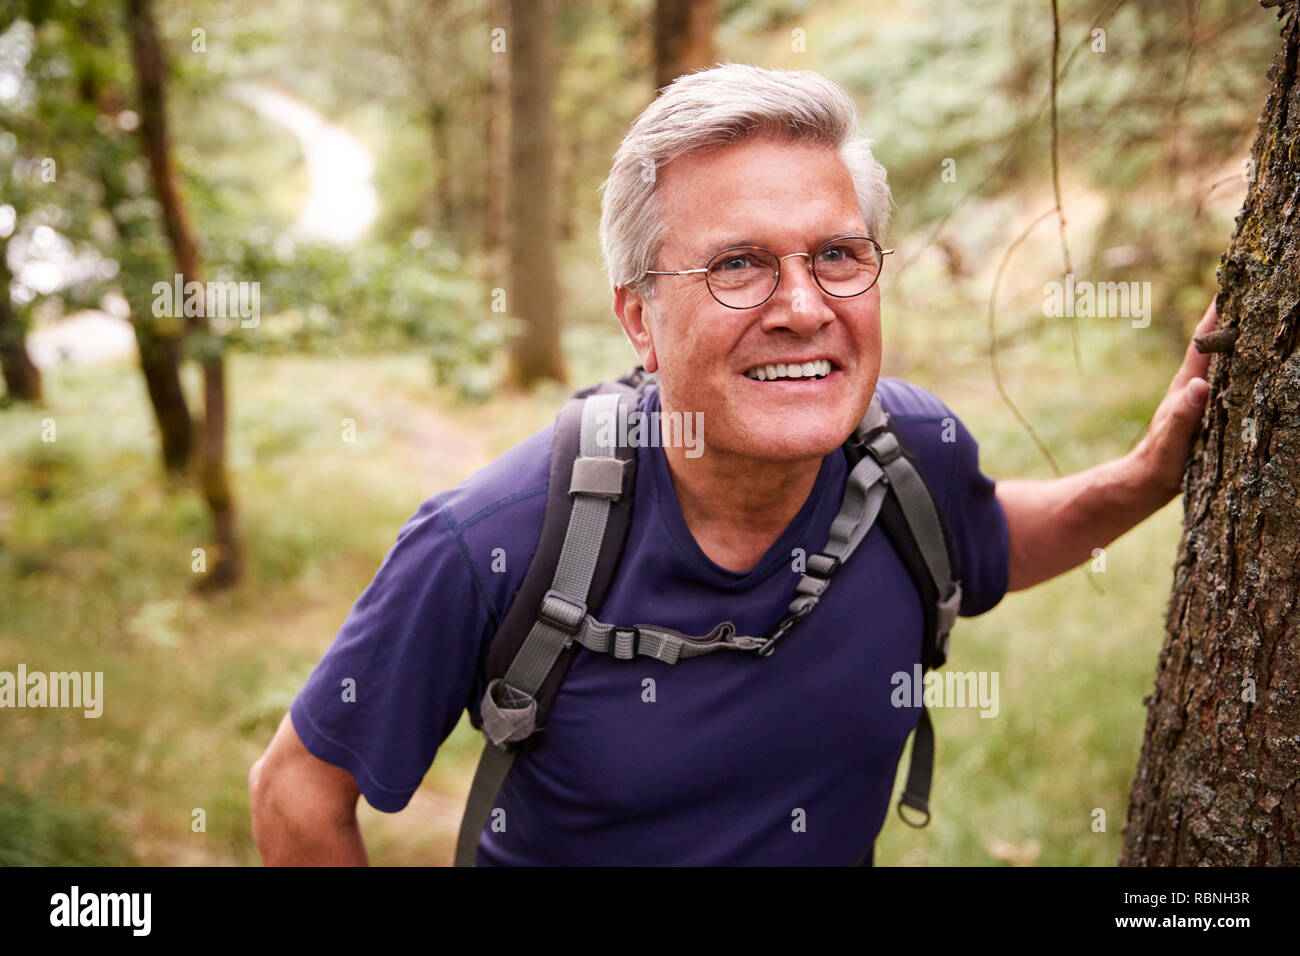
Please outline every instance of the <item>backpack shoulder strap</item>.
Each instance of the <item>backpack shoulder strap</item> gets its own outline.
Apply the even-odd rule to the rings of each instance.
[[[922,659],[924,671],[942,666],[947,656],[950,630],[956,619],[962,596],[960,581],[952,575],[956,565],[950,531],[917,459],[881,403],[877,389],[865,418],[844,447],[851,466],[865,454],[870,454],[884,471],[891,492],[882,503],[878,520],[900,556],[921,597],[924,621]],[[915,732],[906,785],[899,803],[899,815],[909,826],[924,827],[929,821],[928,800],[933,768],[934,746],[933,726],[928,713],[923,706]],[[914,823],[901,812],[904,805],[925,815],[920,823]]]
[[[654,378],[639,367],[616,382],[605,383],[577,392],[560,411],[554,431],[546,506],[539,540],[528,569],[484,658],[486,689],[476,720],[471,710],[471,722],[488,737],[472,786],[456,850],[456,866],[473,865],[479,839],[500,788],[518,750],[532,745],[545,722],[577,647],[571,638],[575,624],[585,617],[588,607],[598,609],[614,575],[630,525],[635,486],[636,448],[618,444],[618,437],[627,433],[622,425]],[[614,442],[605,441],[612,430]]]
[[[624,416],[635,410],[643,389],[654,382],[654,376],[638,367],[615,382],[606,382],[578,391],[561,408],[554,428],[546,504],[540,535],[525,575],[486,651],[482,669],[487,682],[505,675],[538,619],[545,596],[552,587],[573,513],[573,479],[575,462],[581,455],[582,420],[587,398],[600,394],[619,395],[617,414]],[[615,458],[623,463],[621,495],[611,498],[598,557],[587,594],[582,596],[593,611],[598,610],[614,575],[630,525],[635,486],[637,460],[634,447],[622,446],[612,449]],[[551,706],[577,648],[571,646],[560,655],[536,694],[538,730],[544,727]],[[471,723],[482,730],[482,720],[471,712]]]
[[[961,596],[960,581],[953,577],[956,563],[951,534],[933,491],[925,477],[917,457],[881,403],[878,390],[863,421],[844,447],[851,467],[866,453],[873,456],[885,473],[885,482],[893,492],[882,506],[879,520],[898,551],[923,596],[927,621],[927,639],[922,662],[926,670],[942,666],[946,659],[949,633],[959,611]]]

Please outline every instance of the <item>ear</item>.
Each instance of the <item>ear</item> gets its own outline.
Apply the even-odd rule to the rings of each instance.
[[[618,317],[629,340],[639,356],[640,362],[647,372],[655,372],[657,368],[657,358],[653,341],[652,320],[649,309],[645,301],[640,295],[621,286],[616,286],[614,290],[614,310]]]

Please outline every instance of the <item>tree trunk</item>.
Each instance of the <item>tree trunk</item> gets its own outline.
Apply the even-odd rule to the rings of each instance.
[[[140,363],[150,401],[159,430],[164,468],[169,476],[182,477],[188,470],[191,456],[193,424],[181,384],[179,371],[182,354],[181,341],[174,337],[154,334],[148,320],[133,307],[132,323],[140,355]]]
[[[508,32],[510,104],[510,164],[507,193],[510,273],[508,312],[524,321],[523,333],[512,342],[509,375],[512,383],[523,386],[548,378],[563,382],[566,378],[559,337],[558,290],[555,253],[556,223],[554,196],[554,125],[551,110],[552,68],[550,25],[552,3],[548,0],[509,0],[510,28]]]
[[[38,402],[42,400],[41,378],[39,370],[32,361],[25,345],[25,327],[17,320],[12,308],[10,296],[10,285],[11,277],[7,264],[7,241],[0,241],[0,363],[9,399]]]
[[[141,368],[159,432],[164,469],[169,476],[180,477],[186,474],[190,464],[193,441],[193,424],[181,383],[179,370],[182,357],[181,328],[165,329],[139,301],[129,301],[131,320],[140,356]],[[102,205],[112,223],[119,242],[118,256],[124,273],[142,271],[147,268],[133,260],[135,243],[144,239],[139,217],[125,217],[120,210],[130,196],[116,162],[113,144],[105,140],[94,155],[95,174],[103,190]],[[79,87],[82,101],[101,115],[113,120],[126,104],[116,83],[104,84],[102,73],[88,69]],[[83,16],[76,21],[81,39],[100,50],[107,51],[110,45],[109,33],[97,16]],[[124,292],[129,298],[139,299],[131,291],[124,282]]]
[[[163,214],[164,227],[183,283],[203,281],[197,241],[172,169],[167,130],[164,61],[153,18],[150,0],[127,0],[127,15],[140,98],[140,128],[154,186]],[[224,363],[220,339],[212,334],[205,317],[186,317],[191,337],[197,340],[204,377],[204,416],[198,465],[200,485],[212,515],[216,552],[203,583],[206,587],[219,588],[237,582],[241,572],[241,558],[237,536],[234,503],[225,467],[225,440],[226,420]]]
[[[507,53],[492,51],[489,57],[489,87],[490,107],[488,115],[486,143],[487,157],[486,167],[487,184],[483,235],[488,275],[500,278],[508,274],[506,210],[504,201],[509,175],[509,49],[507,36]],[[499,27],[504,28],[509,21],[508,0],[490,0],[488,32]]]
[[[655,89],[660,90],[679,76],[695,70],[714,66],[715,54],[713,35],[720,16],[716,0],[656,0],[654,14]]]
[[[1283,48],[1269,69],[1273,88],[1266,100],[1252,153],[1255,175],[1219,273],[1219,328],[1238,337],[1211,362],[1206,418],[1184,480],[1184,535],[1179,549],[1163,647],[1125,827],[1121,865],[1300,865],[1300,564],[1295,560],[1300,528],[1300,302],[1300,232],[1293,226],[1300,192],[1300,92],[1296,74],[1300,39],[1294,5],[1283,28]]]
[[[430,105],[428,119],[431,138],[431,171],[434,182],[433,191],[433,213],[431,227],[434,235],[454,234],[458,244],[463,244],[465,237],[453,229],[459,218],[452,174],[453,166],[450,154],[449,133],[452,118],[446,102],[440,100]]]

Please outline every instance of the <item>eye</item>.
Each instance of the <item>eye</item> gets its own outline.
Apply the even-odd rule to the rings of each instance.
[[[841,262],[852,256],[851,250],[844,246],[832,246],[822,251],[821,255],[824,261],[832,263]]]
[[[749,254],[736,254],[720,259],[714,268],[720,271],[735,271],[753,267],[757,264]]]

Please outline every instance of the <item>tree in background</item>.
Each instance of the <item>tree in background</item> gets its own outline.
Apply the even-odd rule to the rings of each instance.
[[[21,299],[16,294],[14,276],[9,262],[12,246],[31,246],[36,228],[51,227],[50,220],[66,215],[47,200],[55,198],[61,188],[52,147],[56,125],[48,111],[42,109],[35,83],[19,83],[16,95],[0,103],[0,367],[10,401],[42,402],[42,384],[40,371],[31,358],[25,340],[34,307],[41,297],[35,290],[23,290]],[[0,15],[1,54],[7,73],[26,78],[29,63],[36,58],[38,67],[44,66],[34,38],[12,15]],[[66,218],[80,218],[86,206],[67,209]]]
[[[559,289],[556,271],[556,214],[554,198],[554,123],[551,111],[554,62],[551,47],[551,0],[510,0],[507,39],[509,54],[510,123],[509,134],[509,172],[507,184],[508,311],[522,320],[522,332],[511,342],[508,378],[512,384],[526,386],[543,379],[567,380],[560,343]]]
[[[127,106],[123,86],[130,75],[112,49],[113,25],[102,3],[93,3],[67,13],[68,45],[79,44],[77,89],[87,127],[80,133],[83,139],[94,144],[89,162],[102,193],[101,203],[113,227],[115,254],[120,263],[124,289],[139,352],[141,369],[159,433],[164,468],[171,477],[184,477],[191,463],[193,423],[181,384],[180,373],[184,329],[181,317],[154,317],[152,308],[144,308],[154,280],[164,273],[164,261],[153,217],[140,208],[126,172],[138,154],[116,122]]]
[[[37,402],[41,400],[41,381],[39,369],[32,361],[25,344],[26,327],[16,319],[11,303],[11,276],[7,263],[8,240],[0,237],[0,364],[8,395],[11,399]]]
[[[166,111],[166,70],[149,0],[128,0],[126,10],[140,103],[140,131],[154,189],[161,207],[164,229],[173,250],[176,268],[184,284],[203,281],[199,248],[172,168]],[[186,316],[188,331],[198,342],[204,381],[204,411],[198,467],[199,481],[213,520],[216,554],[204,580],[206,587],[219,588],[234,583],[241,575],[241,558],[236,527],[236,512],[225,463],[226,399],[223,344],[211,331],[204,316]]]
[[[654,82],[656,90],[662,89],[680,75],[712,66],[715,60],[714,35],[720,16],[717,0],[656,0],[654,10]]]
[[[1150,699],[1145,739],[1131,793],[1121,865],[1300,865],[1300,571],[1295,559],[1300,515],[1300,250],[1300,239],[1291,223],[1300,195],[1300,119],[1297,62],[1300,57],[1300,16],[1292,4],[1269,76],[1273,86],[1264,104],[1252,153],[1254,179],[1219,271],[1218,326],[1202,350],[1222,353],[1211,364],[1205,424],[1184,479],[1184,526],[1154,692]]]
[[[21,72],[31,96],[19,96],[1,113],[14,141],[13,154],[0,168],[0,176],[10,179],[4,197],[16,207],[14,235],[29,247],[32,230],[43,225],[56,231],[77,254],[99,262],[100,267],[91,279],[64,276],[70,284],[54,292],[23,290],[21,299],[1,295],[17,349],[29,324],[26,317],[45,302],[59,312],[100,305],[103,293],[119,288],[129,310],[148,394],[159,429],[164,467],[172,477],[185,476],[190,462],[192,423],[180,383],[182,321],[154,317],[149,306],[153,281],[171,271],[140,152],[132,140],[137,114],[129,108],[125,91],[132,77],[122,31],[120,3],[86,0],[80,4],[28,2],[20,12],[25,22],[0,23],[0,28],[30,32],[28,59]],[[33,166],[49,163],[49,182],[31,174]],[[0,281],[11,281],[7,268]]]
[[[506,271],[507,255],[505,245],[508,233],[505,206],[506,184],[509,173],[509,123],[510,117],[509,56],[493,52],[489,57],[488,85],[486,97],[489,107],[484,144],[486,152],[486,190],[484,208],[483,250],[489,274],[502,275]],[[489,0],[487,5],[490,19],[489,28],[506,24],[509,19],[508,0]]]

